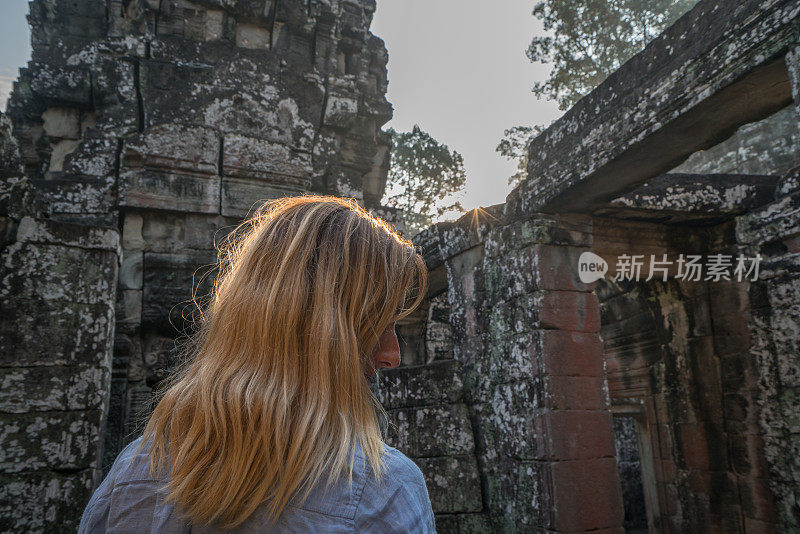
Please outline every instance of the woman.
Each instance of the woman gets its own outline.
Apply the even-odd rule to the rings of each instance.
[[[382,443],[378,417],[383,414],[367,381],[380,369],[399,365],[399,348],[393,322],[411,312],[425,295],[426,266],[411,244],[397,235],[389,226],[351,201],[330,197],[306,196],[273,201],[233,233],[220,255],[220,271],[187,364],[170,382],[140,438],[123,450],[84,512],[79,532],[433,532],[433,514],[421,471],[404,455]]]

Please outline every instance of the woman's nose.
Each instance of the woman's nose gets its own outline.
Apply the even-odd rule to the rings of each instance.
[[[374,360],[374,367],[376,371],[383,368],[396,368],[400,363],[400,351],[398,339],[393,325],[384,332],[380,338]]]

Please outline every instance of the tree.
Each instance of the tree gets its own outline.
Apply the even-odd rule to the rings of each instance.
[[[591,91],[630,58],[645,48],[647,44],[680,16],[696,4],[698,0],[540,0],[535,5],[533,15],[543,21],[547,35],[534,37],[527,51],[530,61],[553,65],[548,80],[534,84],[533,91],[537,96],[558,101],[560,109],[566,110]],[[542,126],[516,126],[506,130],[496,149],[503,157],[518,161],[518,171],[509,178],[509,183],[516,184],[525,177],[528,158],[527,147],[532,139],[544,130]]]
[[[453,199],[454,195],[463,189],[466,178],[462,157],[459,153],[440,143],[426,132],[415,125],[411,132],[398,132],[393,129],[387,130],[392,136],[394,145],[387,182],[386,205],[403,210],[410,236],[415,234],[429,226],[438,218],[450,211],[464,212],[462,205]]]
[[[541,132],[543,128],[539,126],[515,126],[504,131],[504,136],[496,148],[496,151],[506,158],[512,160],[517,160],[518,164],[517,168],[517,172],[508,179],[509,185],[516,185],[522,181],[527,175],[528,153],[528,146],[531,140]]]
[[[696,4],[698,0],[541,0],[534,6],[533,15],[543,21],[547,35],[534,37],[527,51],[527,55],[532,62],[539,62],[553,65],[548,80],[534,84],[533,91],[537,96],[557,100],[561,109],[566,110],[637,53],[680,16]]]

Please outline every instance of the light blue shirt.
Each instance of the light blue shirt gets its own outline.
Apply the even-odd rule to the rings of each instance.
[[[412,461],[395,449],[384,445],[384,474],[378,482],[360,450],[356,448],[352,484],[344,479],[328,487],[323,483],[314,488],[302,505],[293,500],[282,513],[270,532],[346,533],[360,532],[379,533],[435,533],[434,518],[426,486],[421,471]],[[141,437],[130,444],[119,454],[106,478],[94,493],[82,516],[79,533],[204,533],[224,532],[213,527],[192,525],[182,518],[173,505],[166,503],[163,487],[167,480],[150,477],[148,447],[136,454]],[[262,533],[269,530],[263,513],[260,509],[235,530],[223,531],[227,533]]]

